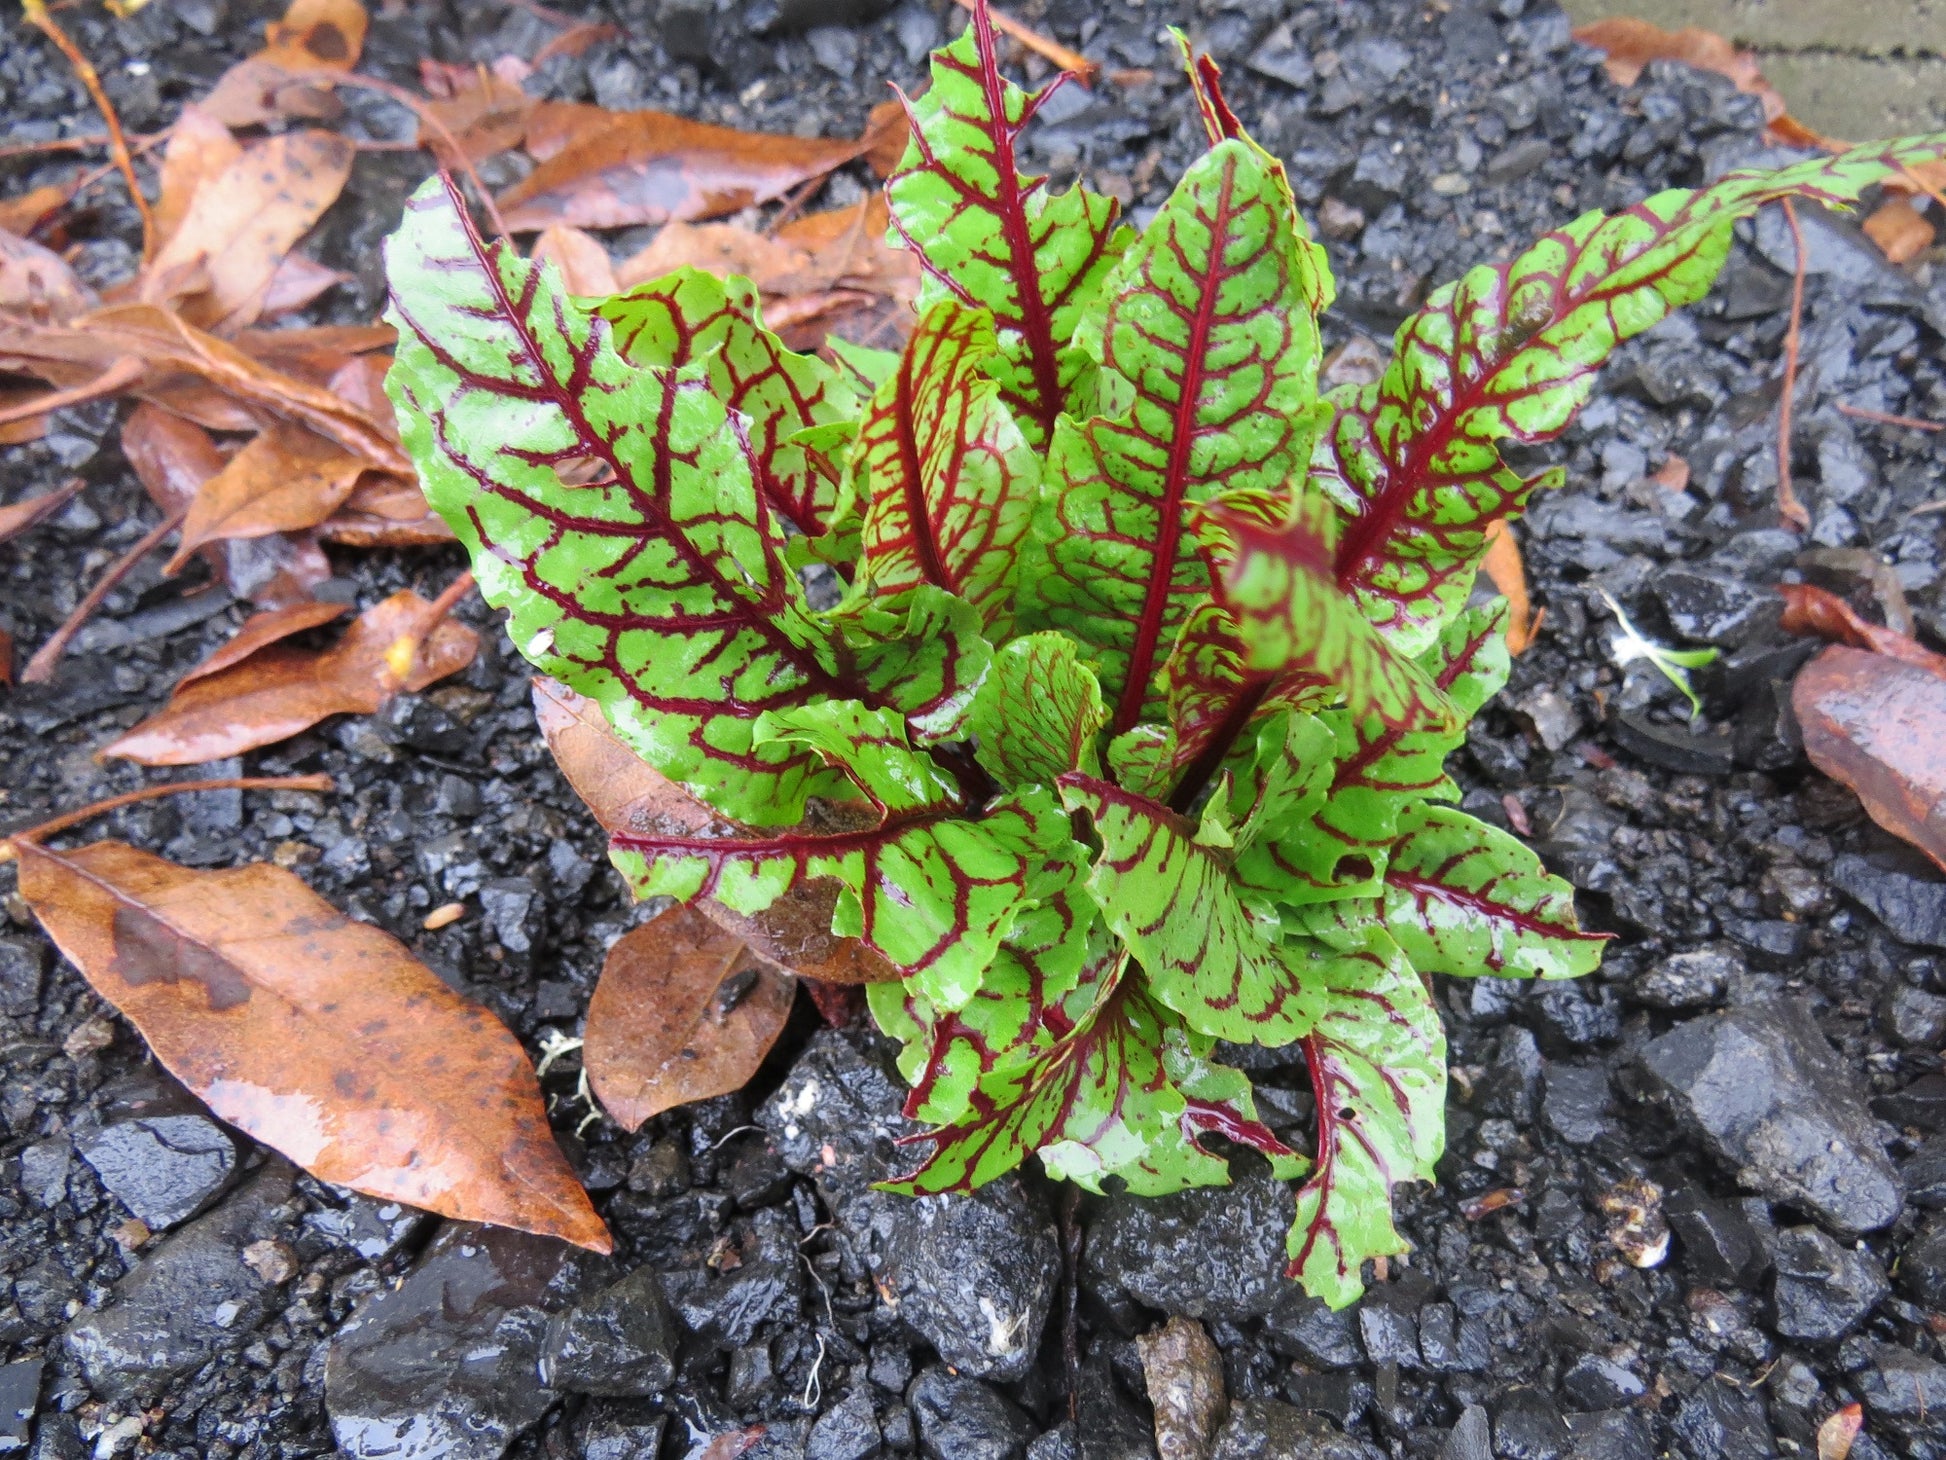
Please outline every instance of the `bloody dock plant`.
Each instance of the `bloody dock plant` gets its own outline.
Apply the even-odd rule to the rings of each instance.
[[[904,350],[795,355],[764,327],[752,285],[685,270],[605,300],[569,299],[553,270],[481,241],[450,184],[428,183],[387,249],[399,346],[389,385],[429,499],[462,539],[517,648],[545,674],[590,698],[681,807],[614,834],[613,858],[639,893],[694,902],[749,929],[810,913],[825,939],[857,940],[874,1016],[902,1044],[911,1115],[932,1129],[899,1190],[968,1190],[1037,1155],[1051,1176],[1153,1194],[1228,1179],[1217,1137],[1301,1181],[1290,1273],[1333,1305],[1357,1296],[1366,1258],[1401,1251],[1390,1188],[1430,1176],[1443,1144],[1444,1044],[1428,976],[1570,978],[1596,966],[1603,939],[1578,925],[1571,893],[1515,837],[1460,812],[1443,762],[1508,672],[1498,603],[1469,603],[1487,530],[1561,475],[1509,468],[1499,443],[1543,444],[1568,425],[1615,346],[1702,295],[1723,263],[1735,221],[1787,195],[1841,206],[1892,171],[1946,152],[1942,138],[1876,145],[1576,219],[1516,257],[1437,290],[1401,329],[1383,379],[1318,394],[1319,327],[1334,285],[1278,164],[1238,126],[1206,61],[1190,68],[1209,144],[1139,235],[1110,199],[1021,175],[1015,142],[1045,98],[1004,81],[984,10],[909,104],[913,140],[886,187],[895,236],[918,255],[928,279]],[[1291,1049],[1316,1097],[1310,1151],[1291,1149],[1256,1113],[1247,1076],[1219,1060],[1219,1041]],[[811,571],[843,591],[814,603]]]

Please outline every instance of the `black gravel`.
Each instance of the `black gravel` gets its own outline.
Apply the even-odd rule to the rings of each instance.
[[[1625,349],[1556,457],[1571,485],[1534,511],[1522,539],[1546,629],[1456,760],[1469,811],[1531,830],[1549,865],[1576,884],[1587,924],[1617,934],[1601,973],[1573,988],[1449,980],[1441,989],[1455,1072],[1440,1185],[1399,1195],[1412,1250],[1353,1312],[1334,1315],[1273,1278],[1287,1198],[1241,1160],[1235,1188],[1162,1202],[1084,1202],[1079,1425],[1068,1423],[1057,1194],[1031,1173],[969,1202],[903,1202],[869,1192],[902,1128],[881,1045],[800,1012],[752,1089],[621,1132],[579,1103],[572,1056],[546,1076],[561,1139],[620,1243],[609,1263],[330,1190],[214,1125],[48,946],[0,871],[0,1453],[113,1456],[680,1457],[745,1426],[755,1460],[862,1460],[881,1451],[951,1460],[1143,1460],[1154,1453],[1136,1338],[1172,1311],[1200,1316],[1222,1354],[1233,1408],[1220,1457],[1745,1457],[1813,1453],[1818,1422],[1846,1402],[1866,1406],[1856,1460],[1946,1454],[1946,1076],[1946,884],[1804,763],[1786,687],[1808,650],[1779,635],[1772,584],[1800,574],[1867,603],[1887,563],[1924,637],[1945,633],[1938,439],[1845,418],[1835,403],[1946,420],[1946,281],[1929,258],[1893,270],[1845,222],[1802,209],[1810,262],[1793,472],[1814,518],[1807,542],[1775,529],[1774,423],[1792,248],[1780,219],[1744,227],[1714,300]],[[1341,273],[1329,342],[1385,337],[1428,288],[1574,214],[1762,160],[1759,105],[1714,79],[1658,66],[1620,92],[1546,0],[1146,6],[1056,0],[1026,14],[1106,66],[1107,83],[1051,102],[1031,147],[1039,165],[1123,196],[1141,221],[1198,144],[1163,26],[1180,23],[1230,67],[1236,107],[1283,158]],[[339,721],[213,773],[330,771],[341,794],[207,795],[131,807],[97,830],[195,867],[278,859],[344,909],[396,932],[440,975],[490,1007],[537,1052],[576,1029],[605,946],[639,919],[533,730],[523,670],[493,633],[467,673],[373,721]],[[784,130],[851,134],[889,80],[911,85],[960,12],[911,0],[614,0],[624,38],[545,63],[532,84],[549,95]],[[0,693],[6,817],[17,824],[154,778],[89,753],[159,703],[178,674],[232,631],[245,609],[149,565],[120,589],[52,686]],[[45,441],[3,451],[6,501],[80,472],[88,489],[50,524],[0,550],[0,623],[30,650],[153,517],[115,444],[116,407],[63,412]],[[238,0],[155,0],[125,22],[91,6],[61,11],[135,131],[155,131],[255,42],[270,9]],[[556,29],[530,8],[425,0],[375,16],[364,68],[410,84],[418,62],[536,54]],[[379,302],[378,245],[428,161],[413,152],[366,151],[314,250],[356,274],[313,318],[364,322]],[[97,129],[79,88],[47,47],[17,26],[0,39],[0,109],[14,143]],[[1654,672],[1611,663],[1607,593],[1651,636],[1721,648],[1699,721]],[[99,284],[133,267],[135,222],[110,181],[91,190],[53,238]],[[364,604],[405,584],[433,593],[462,566],[455,552],[333,554],[336,593]],[[1272,1124],[1301,1139],[1309,1097],[1294,1065],[1249,1055]],[[409,117],[386,99],[348,92],[344,131],[381,142],[410,135]],[[71,163],[0,161],[0,192],[19,194]],[[472,915],[427,934],[424,912],[455,899]],[[822,201],[849,202],[870,180],[840,175]],[[1654,479],[1678,455],[1690,469],[1681,493]]]

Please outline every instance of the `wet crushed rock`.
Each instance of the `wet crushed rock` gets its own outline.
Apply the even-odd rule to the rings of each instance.
[[[1137,1340],[1171,1312],[1199,1318],[1222,1359],[1228,1404],[1214,1456],[1734,1457],[1813,1452],[1818,1421],[1844,1402],[1866,1407],[1858,1460],[1946,1454],[1946,1379],[1935,1315],[1946,1308],[1946,1089],[1939,1067],[1946,885],[1805,766],[1788,710],[1788,681],[1810,650],[1778,634],[1772,585],[1796,573],[1867,602],[1855,548],[1889,564],[1924,636],[1946,633],[1938,493],[1937,441],[1845,417],[1835,405],[1946,419],[1946,284],[1930,261],[1892,270],[1844,223],[1801,209],[1810,264],[1793,474],[1813,516],[1808,542],[1774,528],[1774,415],[1792,247],[1777,218],[1742,228],[1717,295],[1620,352],[1598,397],[1554,450],[1572,485],[1534,511],[1522,540],[1547,627],[1454,761],[1471,812],[1520,823],[1613,942],[1604,970],[1577,989],[1445,982],[1455,1077],[1441,1186],[1400,1194],[1400,1221],[1415,1250],[1354,1312],[1335,1314],[1268,1279],[1275,1253],[1219,1214],[1279,1203],[1245,1158],[1236,1189],[1162,1204],[1091,1198],[1080,1330],[1081,1424],[1067,1422],[1052,1194],[1032,1176],[975,1203],[910,1204],[869,1192],[902,1128],[881,1044],[798,1017],[754,1088],[622,1133],[576,1104],[572,1059],[548,1074],[563,1143],[621,1242],[608,1266],[329,1189],[208,1125],[43,941],[0,872],[0,1453],[257,1457],[361,1453],[675,1460],[717,1433],[765,1424],[750,1460],[925,1454],[940,1460],[1143,1460],[1155,1450]],[[1618,92],[1546,0],[1119,5],[1049,0],[1024,13],[1114,72],[1108,85],[1059,94],[1029,144],[1035,164],[1118,195],[1145,220],[1198,142],[1161,24],[1180,21],[1228,67],[1237,108],[1286,163],[1342,280],[1328,343],[1383,339],[1428,288],[1576,213],[1764,161],[1758,103],[1714,79],[1658,65]],[[207,774],[330,771],[341,794],[205,795],[126,808],[99,830],[192,866],[277,859],[353,915],[385,926],[530,1044],[575,1032],[604,948],[638,919],[532,727],[523,668],[491,632],[468,672],[372,721],[336,722]],[[531,89],[564,100],[659,106],[734,125],[845,134],[960,21],[944,0],[611,0],[623,36],[542,64]],[[142,715],[244,612],[149,565],[130,576],[53,684],[0,697],[8,817],[26,820],[145,780],[88,752]],[[79,472],[89,487],[33,537],[0,549],[0,624],[31,648],[149,521],[115,441],[113,406],[61,411],[43,442],[5,449],[9,499]],[[259,37],[267,0],[178,0],[115,22],[94,7],[63,12],[134,130],[157,130]],[[431,1],[375,14],[365,68],[410,84],[418,61],[536,54],[553,30],[529,7]],[[427,158],[364,152],[315,246],[358,277],[320,303],[316,322],[365,322],[379,301],[378,245]],[[0,41],[0,105],[14,142],[96,130],[78,85],[17,27]],[[1606,660],[1607,592],[1653,637],[1720,648],[1699,722],[1655,674]],[[134,216],[105,186],[72,219],[79,270],[105,284],[134,265]],[[339,597],[443,586],[455,552],[333,554]],[[1310,1112],[1302,1071],[1273,1054],[1252,1062],[1271,1124],[1300,1137]],[[411,118],[385,98],[348,92],[344,130],[380,141],[410,136]],[[1621,1206],[1654,1189],[1668,1256],[1636,1268]],[[8,195],[63,175],[54,160],[0,162]],[[425,933],[424,913],[455,900],[469,916]],[[863,173],[835,178],[823,201],[855,199]],[[1711,1079],[1742,1048],[1739,1089]]]

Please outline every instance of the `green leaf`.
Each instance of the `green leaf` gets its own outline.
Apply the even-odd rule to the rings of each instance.
[[[1720,653],[1716,648],[1677,650],[1658,644],[1644,636],[1606,590],[1598,590],[1616,619],[1620,632],[1610,643],[1609,652],[1613,663],[1624,665],[1638,659],[1645,660],[1676,687],[1691,705],[1691,719],[1701,712],[1701,703],[1690,680],[1688,671],[1715,662]]]
[[[1039,633],[1014,639],[997,652],[973,706],[968,728],[977,741],[979,762],[1005,786],[1038,783],[1052,786],[1059,776],[1074,770],[1096,775],[1100,769],[1094,741],[1107,720],[1099,686],[1071,640],[1057,633]]]
[[[926,582],[952,592],[973,604],[987,633],[998,640],[1011,633],[1021,545],[1030,534],[1040,466],[984,368],[994,357],[997,342],[989,315],[945,298],[925,311],[894,372],[871,399],[851,462],[863,505],[861,574],[874,592],[891,594]]]
[[[1453,708],[1417,664],[1396,651],[1333,580],[1330,567],[1336,528],[1336,508],[1320,495],[1302,498],[1297,517],[1286,527],[1270,530],[1239,516],[1224,513],[1216,519],[1228,539],[1222,599],[1235,618],[1243,650],[1243,669],[1341,692],[1352,715],[1408,726],[1457,723]]]
[[[666,895],[685,901],[708,895],[738,913],[760,912],[793,887],[818,877],[834,877],[844,886],[831,931],[857,938],[900,967],[913,987],[939,1009],[958,1009],[974,997],[1006,936],[1022,913],[1065,892],[1077,881],[1085,862],[1060,807],[1046,788],[1027,787],[971,809],[960,786],[931,757],[911,747],[897,715],[840,700],[774,712],[760,726],[759,742],[805,746],[842,772],[872,804],[875,814],[867,823],[718,837],[618,834],[611,839],[612,858],[640,896]]]
[[[1118,263],[1104,290],[1105,309],[1085,322],[1080,340],[1102,364],[1104,415],[1056,427],[1046,471],[1048,487],[1035,531],[1048,546],[1048,571],[1032,583],[1038,619],[1073,636],[1094,651],[1105,694],[1115,701],[1114,734],[1163,711],[1155,673],[1186,619],[1209,597],[1210,577],[1188,523],[1191,508],[1220,494],[1275,500],[1304,468],[1327,412],[1314,401],[1319,339],[1300,278],[1300,241],[1280,196],[1281,181],[1257,149],[1227,140],[1191,166],[1148,230]]]
[[[1894,143],[1876,143],[1769,173],[1735,172],[1704,190],[1667,190],[1613,217],[1591,212],[1551,234],[1507,264],[1478,266],[1458,282],[1438,288],[1397,333],[1392,361],[1381,381],[1331,392],[1339,419],[1319,455],[1317,479],[1352,517],[1334,555],[1334,574],[1405,652],[1416,653],[1465,602],[1490,522],[1518,514],[1535,488],[1561,480],[1557,469],[1524,478],[1503,465],[1496,442],[1541,443],[1558,435],[1590,397],[1599,368],[1618,345],[1707,293],[1727,254],[1735,221],[1780,198],[1798,196],[1842,206],[1901,167],[1946,156],[1946,133]]]
[[[1323,966],[1316,1026],[1301,1045],[1312,1083],[1318,1128],[1314,1173],[1298,1193],[1297,1216],[1288,1240],[1288,1275],[1301,1281],[1307,1292],[1339,1309],[1363,1292],[1362,1265],[1367,1258],[1404,1252],[1408,1245],[1394,1225],[1390,1190],[1401,1181],[1430,1180],[1444,1144],[1445,1039],[1425,984],[1384,932],[1369,931],[1362,946]]]
[[[611,325],[615,347],[631,364],[675,369],[701,361],[709,390],[721,403],[742,415],[760,485],[772,507],[803,533],[815,537],[829,529],[838,500],[838,473],[827,451],[806,449],[797,435],[809,428],[842,425],[859,412],[858,395],[847,381],[820,359],[791,352],[762,324],[756,287],[746,279],[720,280],[695,268],[684,268],[597,303],[594,311]]]
[[[726,407],[685,373],[628,363],[611,346],[608,329],[563,294],[549,271],[535,268],[503,245],[484,249],[451,188],[435,179],[416,193],[386,251],[399,344],[387,384],[428,499],[468,548],[485,599],[508,611],[511,640],[543,673],[596,700],[618,735],[662,773],[731,818],[749,825],[787,825],[802,819],[806,796],[844,794],[845,782],[800,745],[758,742],[753,731],[763,713],[826,699],[856,699],[946,731],[962,716],[987,659],[979,638],[944,633],[935,644],[894,651],[866,625],[813,614],[786,559],[783,525],[758,487],[751,455]],[[593,463],[610,480],[570,487],[561,471]]]
[[[1231,836],[1208,817],[1199,830],[1160,804],[1097,780],[1072,774],[1060,782],[1064,805],[1089,813],[1102,846],[1086,884],[1108,924],[1140,962],[1153,994],[1198,1033],[1239,1043],[1284,1046],[1308,1032],[1317,1014],[1313,996],[1321,966],[1336,956],[1315,939],[1282,940],[1280,926],[1263,905],[1247,905],[1230,873]]]
[[[965,35],[933,54],[930,89],[906,105],[913,132],[907,152],[885,183],[893,229],[916,254],[937,291],[992,314],[1002,342],[993,370],[1004,398],[1029,443],[1043,449],[1061,412],[1070,408],[1092,362],[1070,343],[1079,320],[1126,241],[1115,201],[1077,188],[1049,195],[1044,179],[1019,173],[1017,142],[1023,128],[1065,76],[1030,96],[1000,77],[990,16],[980,8]]]

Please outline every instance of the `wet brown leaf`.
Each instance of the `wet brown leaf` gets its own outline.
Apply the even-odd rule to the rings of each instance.
[[[1825,139],[1788,116],[1785,100],[1763,76],[1754,53],[1740,49],[1721,35],[1694,26],[1671,32],[1646,21],[1630,17],[1610,17],[1576,28],[1574,38],[1605,53],[1604,68],[1618,86],[1632,86],[1650,61],[1670,60],[1726,77],[1742,92],[1759,97],[1773,140],[1793,145],[1819,146]]]
[[[1836,1410],[1821,1423],[1817,1431],[1816,1444],[1817,1460],[1847,1460],[1857,1437],[1863,1428],[1863,1411],[1860,1403],[1852,1403]]]
[[[520,84],[531,69],[517,58],[505,57],[491,66],[462,67],[421,59],[422,82],[432,98],[427,108],[459,144],[460,151],[476,163],[519,145],[526,136],[529,120],[539,103]],[[418,141],[449,167],[455,164],[438,130],[421,124]]]
[[[861,140],[864,158],[877,177],[885,178],[898,166],[910,141],[910,126],[903,101],[895,98],[877,104],[871,109]]]
[[[346,917],[282,868],[261,864],[216,871],[186,869],[114,841],[67,853],[19,842],[20,892],[55,942],[100,994],[135,1025],[163,1065],[228,1121],[299,1163],[319,1179],[456,1218],[513,1227],[605,1252],[613,1245],[552,1138],[533,1071],[518,1042],[488,1011],[456,994],[387,933]]]
[[[720,837],[738,834],[740,828],[661,775],[619,740],[595,701],[539,676],[533,680],[533,701],[538,725],[565,778],[608,833],[688,837]],[[800,974],[827,982],[855,984],[896,980],[897,969],[858,940],[830,931],[839,888],[835,879],[818,879],[792,890],[759,915],[737,914],[710,899],[699,905],[706,914],[768,958]]]
[[[351,281],[355,277],[347,271],[330,268],[301,253],[290,253],[280,260],[261,298],[257,318],[269,320],[303,309],[332,287]]]
[[[0,310],[16,312],[41,321],[66,321],[94,307],[96,301],[93,291],[83,284],[60,255],[28,239],[0,229]]]
[[[450,527],[430,508],[416,481],[379,473],[368,473],[361,477],[341,509],[319,527],[318,533],[324,540],[346,546],[363,548],[435,545],[455,540]]]
[[[396,332],[386,324],[346,326],[319,326],[282,329],[246,329],[232,337],[231,344],[262,365],[316,384],[328,385],[339,371],[357,357],[378,350],[389,350],[396,342]]]
[[[1903,264],[1931,246],[1936,238],[1935,229],[1912,203],[1903,198],[1891,198],[1881,204],[1863,223],[1863,230],[1892,264]]]
[[[538,108],[528,126],[528,148],[541,160],[532,173],[502,193],[497,200],[510,230],[537,231],[557,222],[584,228],[621,227],[718,216],[779,198],[802,183],[835,170],[867,150],[866,140],[812,139],[737,131],[657,111],[607,112],[598,124],[587,113],[599,109],[580,107],[569,113],[559,103]]]
[[[43,184],[17,197],[0,200],[0,229],[25,238],[73,198],[85,173],[78,171],[64,182]]]
[[[121,449],[153,501],[168,515],[188,506],[207,482],[223,470],[228,459],[199,425],[144,401],[123,425]],[[331,566],[311,534],[301,532],[208,543],[198,553],[236,594],[266,609],[309,600],[315,587],[331,576]]]
[[[350,606],[338,603],[312,600],[253,615],[241,625],[236,634],[183,676],[178,685],[186,684],[232,667],[269,645],[342,617]]]
[[[1808,584],[1784,584],[1778,589],[1786,601],[1781,627],[1793,634],[1818,636],[1900,660],[1939,675],[1946,676],[1946,657],[1931,651],[1906,634],[1865,621],[1845,600],[1830,591]]]
[[[589,234],[577,228],[556,224],[543,229],[533,246],[531,257],[535,262],[552,261],[559,270],[569,295],[587,298],[603,298],[621,292],[613,263],[605,247]]]
[[[1946,675],[1904,660],[1843,645],[1834,645],[1820,652],[1797,676],[1792,699],[1808,756],[1820,770],[1854,790],[1875,822],[1916,846],[1946,870]]]
[[[342,108],[325,84],[293,81],[289,72],[317,69],[348,71],[357,63],[370,19],[358,0],[294,0],[282,20],[267,24],[265,49],[229,68],[201,104],[208,113],[232,127],[252,126],[278,119],[332,120]]]
[[[252,538],[315,527],[332,516],[349,495],[367,463],[304,427],[279,422],[249,442],[196,494],[185,519],[178,548],[164,570],[174,574],[201,546],[218,540]]]
[[[372,714],[400,689],[416,691],[468,666],[477,650],[478,638],[472,629],[446,618],[426,632],[431,605],[411,590],[403,590],[362,613],[335,647],[316,654],[275,642],[227,668],[180,684],[166,707],[99,752],[149,765],[189,765],[224,758],[285,740],[334,714]],[[393,667],[401,645],[422,634],[425,640],[402,681]]]
[[[160,164],[160,190],[153,213],[159,249],[170,246],[203,186],[225,172],[242,155],[243,149],[228,127],[202,107],[194,102],[186,104],[170,128]]]
[[[1516,656],[1523,654],[1537,635],[1545,610],[1538,617],[1532,613],[1524,566],[1517,542],[1503,520],[1496,520],[1488,527],[1487,548],[1481,565],[1495,588],[1508,600],[1509,613],[1505,636],[1509,652]]]
[[[76,476],[57,488],[0,507],[0,543],[4,543],[54,514],[67,504],[84,486],[84,480]]]
[[[673,1107],[739,1090],[757,1070],[788,1019],[796,984],[789,974],[755,954],[744,942],[695,910],[677,907],[624,935],[610,950],[588,1010],[583,1057],[591,1087],[605,1109],[625,1130],[634,1131],[649,1117]]]
[[[146,303],[176,303],[187,322],[225,334],[255,321],[288,254],[340,195],[356,152],[346,137],[310,128],[264,139],[243,150],[220,170],[199,178],[183,216],[145,274],[139,295]],[[287,293],[304,298],[293,278],[286,283]],[[333,272],[311,264],[311,268],[335,279]]]

